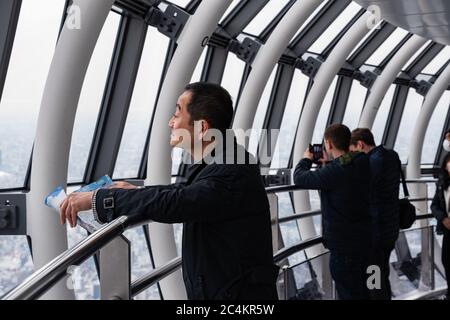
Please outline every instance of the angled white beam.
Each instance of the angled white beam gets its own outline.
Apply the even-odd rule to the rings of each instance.
[[[371,89],[363,110],[358,126],[360,128],[367,128],[371,129],[374,123],[377,114],[384,97],[397,76],[401,71],[403,67],[416,52],[425,44],[427,40],[414,34],[401,48],[393,57],[386,66],[381,74],[374,83]]]
[[[92,1],[88,0],[74,0],[73,4],[80,9],[80,29],[68,27],[77,27],[75,22],[73,26],[66,24],[61,32],[50,68],[43,95],[37,125],[32,162],[31,181],[31,190],[27,197],[27,208],[28,234],[32,237],[33,257],[35,269],[39,268],[67,249],[66,225],[61,227],[57,213],[44,205],[44,197],[58,185],[65,186],[67,182],[68,164],[72,133],[78,103],[85,75],[96,43],[102,28],[115,0]],[[73,291],[67,288],[65,281],[62,281],[48,292],[44,297],[50,299],[74,299]],[[76,16],[69,16],[68,21],[75,21]]]
[[[421,172],[420,168],[422,151],[426,133],[432,115],[440,99],[450,84],[450,63],[440,75],[427,94],[417,119],[414,129],[411,134],[411,141],[408,158],[407,173],[407,177],[410,179],[416,179],[420,178]]]
[[[252,127],[255,114],[260,100],[268,80],[274,67],[277,63],[291,40],[299,29],[307,19],[321,3],[324,0],[304,0],[302,1],[297,1],[289,10],[272,33],[266,43],[260,50],[257,55],[252,66],[252,70],[247,80],[240,99],[240,107],[236,109],[236,113],[233,125],[233,129],[242,129],[247,130]],[[244,140],[238,141],[239,143],[244,144]],[[238,135],[238,139],[244,137]]]
[[[220,1],[202,1],[195,13],[188,21],[178,41],[178,46],[167,72],[155,112],[149,145],[147,174],[146,184],[156,185],[161,184],[169,184],[171,177],[171,148],[169,144],[169,132],[168,123],[175,108],[178,96],[182,93],[185,86],[189,83],[204,46],[211,35],[215,30],[220,19],[233,0],[222,0]],[[173,226],[155,223],[150,223],[149,228],[154,258],[156,266],[162,265],[176,257],[177,253],[174,237]],[[165,299],[185,299],[186,295],[180,271],[161,282],[161,289]]]
[[[294,152],[293,156],[294,166],[302,159],[304,152],[311,141],[315,125],[322,103],[331,84],[340,69],[344,64],[348,55],[370,30],[371,24],[367,23],[372,15],[366,11],[354,24],[347,32],[329,55],[327,59],[320,68],[314,80],[314,83],[307,97],[299,123],[295,141]],[[309,211],[310,207],[309,195],[308,191],[294,192],[294,203],[296,212]],[[298,226],[303,240],[316,235],[312,218],[304,219]],[[313,255],[319,253],[321,249],[308,253]]]

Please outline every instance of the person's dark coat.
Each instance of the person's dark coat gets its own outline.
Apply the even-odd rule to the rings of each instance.
[[[151,220],[163,223],[183,223],[182,258],[183,276],[189,299],[276,299],[276,279],[279,268],[273,265],[273,258],[270,214],[268,201],[258,165],[248,164],[208,164],[202,163],[190,167],[189,177],[186,183],[180,183],[167,186],[154,186],[143,189],[122,190],[124,189],[99,190],[96,196],[96,201],[99,220],[106,222],[123,215],[132,216],[137,221]],[[109,214],[102,209],[103,198],[113,196],[115,204],[113,212]]]
[[[431,208],[432,213],[436,219],[437,223],[436,232],[439,234],[443,234],[446,229],[442,223],[442,220],[448,216],[446,206],[446,201],[444,191],[447,190],[450,181],[448,176],[441,174],[436,185],[436,191],[434,197],[432,201]]]
[[[395,151],[386,149],[382,146],[377,146],[368,153],[371,169],[371,207],[373,240],[375,245],[382,246],[393,247],[399,235],[399,195],[400,177],[401,163],[398,155]]]
[[[296,167],[294,174],[294,181],[296,185],[304,189],[320,190],[322,217],[322,222],[324,245],[331,250],[353,253],[366,252],[371,244],[371,232],[369,204],[370,189],[370,169],[368,157],[363,153],[348,153],[314,171],[311,171],[312,161],[306,158],[300,161]]]

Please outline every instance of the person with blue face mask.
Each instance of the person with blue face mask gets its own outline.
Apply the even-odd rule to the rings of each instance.
[[[443,147],[445,151],[450,152],[450,130],[447,130],[444,136],[445,138],[443,142]]]

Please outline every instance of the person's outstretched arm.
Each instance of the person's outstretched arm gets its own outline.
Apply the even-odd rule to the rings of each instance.
[[[333,165],[329,164],[322,167],[314,171],[311,171],[312,165],[313,164],[312,157],[314,155],[307,150],[304,154],[305,157],[298,163],[295,169],[294,174],[294,183],[303,189],[322,190],[333,188],[336,182],[337,178],[333,170]]]

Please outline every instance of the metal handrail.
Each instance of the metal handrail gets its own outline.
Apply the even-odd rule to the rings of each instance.
[[[279,193],[290,192],[294,191],[309,190],[307,189],[301,188],[295,185],[284,185],[280,186],[266,187],[266,193],[269,194]],[[429,179],[425,180],[415,179],[405,179],[406,183],[417,183],[415,184],[421,183],[425,184],[430,183],[435,183],[439,180],[435,179]]]
[[[143,276],[131,284],[131,296],[134,297],[148,288],[152,286],[168,276],[181,268],[182,262],[182,257],[177,257],[170,261],[166,264],[153,270],[146,275]]]
[[[177,257],[169,262],[165,265],[153,270],[132,283],[131,288],[131,296],[134,297],[176,271],[181,267],[182,259],[181,257]],[[280,250],[274,255],[274,263],[279,263],[295,253],[305,250],[311,247],[323,243],[323,236],[316,236]],[[418,215],[416,220],[422,220],[432,218],[432,214]],[[411,231],[416,229],[407,229]]]
[[[130,225],[128,225],[129,217],[125,216],[121,216],[103,227],[80,242],[72,248],[61,254],[29,277],[18,286],[3,296],[1,300],[12,300],[37,299],[50,289],[53,285],[62,279],[67,273],[67,269],[73,265],[79,265],[119,235],[123,233]],[[174,259],[165,265],[153,270],[152,272],[132,283],[131,288],[132,297],[181,268],[181,256]],[[274,257],[275,262],[282,260],[294,253],[308,248],[314,245],[322,243],[322,236],[317,236],[290,247],[285,248],[279,251]],[[305,218],[320,214],[321,210],[313,210],[278,219],[278,223],[282,223],[297,219]],[[274,187],[265,188],[268,194],[302,190],[293,184],[288,186]],[[415,183],[425,183],[436,182],[433,180],[409,180],[406,182]],[[427,198],[417,198],[415,199],[410,199],[410,202],[431,200]],[[417,220],[431,218],[433,215],[421,215]]]
[[[438,182],[438,179],[405,179],[405,182],[408,183],[434,183]]]
[[[321,209],[317,210],[306,211],[298,213],[283,217],[278,218],[278,220],[272,220],[272,225],[277,223],[279,224],[289,222],[295,220],[302,219],[315,216],[321,215]],[[414,199],[409,199],[410,202],[429,201],[433,200],[430,198],[412,198]],[[426,215],[420,215],[415,219],[418,220],[432,218],[433,218],[433,215],[429,214],[429,215],[424,214]]]
[[[265,189],[267,194],[279,193],[295,191],[307,190],[294,185],[286,185],[282,186],[268,187]]]
[[[30,300],[37,299],[50,289],[53,285],[62,279],[67,273],[67,269],[71,266],[80,264],[86,260],[96,252],[106,245],[116,237],[124,232],[127,227],[128,216],[121,216],[106,225],[80,242],[72,248],[64,252],[48,263],[30,276],[18,286],[3,296],[1,300]]]
[[[138,294],[155,284],[179,269],[181,266],[182,261],[181,257],[177,257],[169,262],[167,264],[152,271],[146,275],[133,282],[131,286],[131,296],[134,297]],[[278,263],[295,253],[305,250],[315,245],[322,243],[322,236],[317,236],[296,244],[282,249],[277,252],[274,256],[274,263]]]
[[[286,247],[278,251],[274,256],[274,263],[278,263],[290,256],[296,253],[307,249],[311,247],[322,243],[323,241],[323,237],[321,236],[316,236],[309,239],[288,247]]]
[[[278,224],[283,223],[285,223],[293,220],[302,219],[319,215],[321,214],[321,210],[314,210],[310,211],[305,211],[300,213],[294,214],[287,216],[278,218]]]

